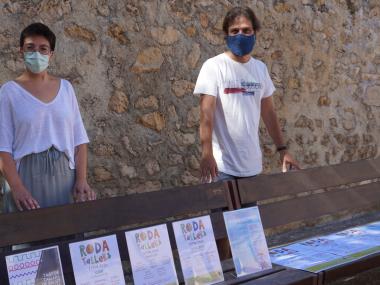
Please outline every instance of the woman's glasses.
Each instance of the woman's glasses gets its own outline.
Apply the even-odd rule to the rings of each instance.
[[[23,49],[24,52],[38,52],[43,55],[49,55],[51,51],[50,47],[48,45],[44,45],[38,46],[38,47],[33,44],[28,44],[24,46]]]

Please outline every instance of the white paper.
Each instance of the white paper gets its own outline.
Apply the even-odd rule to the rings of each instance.
[[[217,249],[214,235],[210,218],[209,216],[205,216],[176,222],[173,223],[173,227],[181,264],[183,274],[186,285],[211,284],[223,281],[224,279],[223,273]]]
[[[22,284],[35,285],[47,285],[51,284],[58,285],[65,285],[58,246],[52,247],[6,256],[6,261],[9,281],[10,285],[18,285]]]
[[[168,234],[166,224],[125,232],[133,274],[134,284],[137,285],[178,285],[178,281],[177,277]]]
[[[119,251],[117,242],[116,235],[107,236],[73,243],[70,244],[70,253],[74,271],[75,281],[77,285],[125,285],[125,283]]]
[[[223,213],[231,248],[234,263],[237,276],[241,276],[272,268],[272,266],[264,233],[258,208],[256,207],[251,207],[238,210],[226,212]]]

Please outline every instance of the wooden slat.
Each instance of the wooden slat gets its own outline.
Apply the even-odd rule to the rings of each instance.
[[[298,171],[268,175],[261,175],[251,178],[238,179],[237,183],[242,205],[258,201],[286,195],[290,195],[323,188],[331,187],[373,179],[380,177],[380,173],[379,158],[372,160],[362,160],[335,165],[307,169]]]
[[[259,279],[241,283],[239,284],[252,285],[317,285],[318,280],[318,276],[319,275],[300,270],[287,268],[289,269],[281,271],[276,273],[265,276]]]
[[[380,174],[380,156],[375,159],[371,160],[369,160],[369,161],[373,168],[374,167]]]
[[[331,282],[339,279],[348,277],[353,276],[359,273],[375,268],[380,267],[380,253],[376,253],[371,255],[349,263],[341,265],[335,267],[324,271],[324,283]]]
[[[244,275],[246,276],[237,277],[234,270],[230,272],[224,270],[224,275],[225,281],[220,283],[217,284],[219,285],[226,285],[243,284],[246,282],[253,280],[257,280],[266,276],[269,275],[278,273],[278,272],[286,270],[286,268],[278,265],[274,265],[273,268],[252,274]],[[232,260],[229,261],[232,263]]]
[[[205,210],[231,207],[231,203],[228,199],[229,195],[226,182],[220,182],[191,187],[186,187],[105,199],[88,202],[35,210],[21,213],[4,214],[0,215],[0,247],[9,245],[34,241],[103,229],[110,229],[126,225],[162,219],[169,217],[197,212]]]
[[[8,275],[6,267],[6,263],[5,256],[2,255],[4,254],[0,254],[0,284],[8,284]]]
[[[371,206],[380,205],[380,182],[367,184],[346,189],[337,190],[303,197],[296,199],[292,199],[260,206],[260,211],[264,228],[266,229],[288,224],[294,222],[309,220],[330,214],[336,214],[345,210],[353,210]]]

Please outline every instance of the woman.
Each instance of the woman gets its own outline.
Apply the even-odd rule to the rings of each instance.
[[[39,23],[34,23],[25,28],[22,32],[20,38],[20,52],[24,60],[26,69],[18,78],[3,85],[0,90],[0,158],[3,162],[3,170],[6,181],[3,186],[4,198],[4,212],[13,212],[53,206],[69,203],[73,200],[78,201],[91,200],[95,199],[95,194],[88,185],[86,176],[87,168],[87,145],[89,141],[85,131],[72,85],[66,80],[57,78],[48,74],[47,69],[54,53],[56,38],[54,34],[46,25]]]

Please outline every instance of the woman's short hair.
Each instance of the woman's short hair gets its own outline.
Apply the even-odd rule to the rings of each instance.
[[[259,31],[261,27],[260,22],[251,8],[244,6],[242,7],[235,7],[228,11],[224,19],[223,24],[223,30],[226,35],[228,34],[228,30],[229,28],[238,17],[243,16],[247,18],[247,19],[251,21],[254,31]]]
[[[21,32],[20,39],[20,47],[23,47],[25,39],[25,38],[33,36],[41,36],[47,39],[49,43],[50,47],[50,48],[53,52],[55,48],[56,38],[55,34],[45,25],[41,23],[33,23],[28,26]]]

